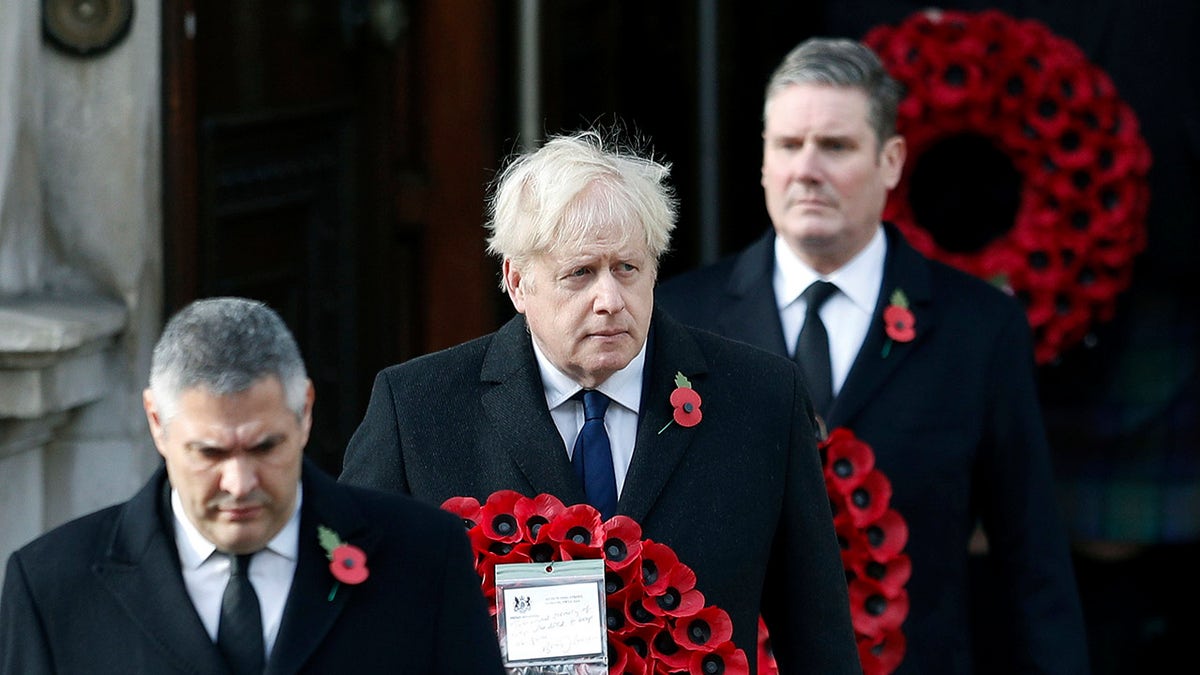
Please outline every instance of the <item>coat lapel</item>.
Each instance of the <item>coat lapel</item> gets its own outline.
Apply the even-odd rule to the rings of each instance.
[[[148,483],[123,507],[108,552],[92,567],[100,584],[112,594],[131,619],[180,672],[199,673],[225,673],[225,664],[201,622],[183,582],[173,536],[172,518],[166,497],[167,484],[165,470],[160,468]]]
[[[833,402],[827,422],[828,428],[846,425],[872,398],[877,389],[890,377],[920,343],[936,328],[936,316],[931,307],[931,287],[930,274],[927,261],[911,247],[895,227],[884,225],[889,242],[881,290],[867,335],[840,391]],[[912,341],[905,343],[892,341],[889,347],[882,315],[896,289],[902,290],[908,298],[914,317],[916,335]]]
[[[643,389],[636,443],[617,511],[640,522],[644,521],[696,434],[696,427],[687,428],[673,423],[673,410],[668,398],[675,387],[675,375],[678,371],[694,382],[707,372],[707,363],[701,351],[683,326],[660,311],[654,311]]]
[[[497,451],[508,454],[528,482],[533,494],[544,493],[553,494],[569,505],[586,501],[583,489],[571,466],[561,439],[548,410],[543,386],[524,317],[518,314],[498,331],[490,344],[481,369],[482,403],[490,425],[491,438],[488,442],[495,443]]]
[[[726,286],[724,300],[716,331],[720,334],[778,354],[788,356],[773,285],[774,257],[774,231],[770,230],[738,256]]]
[[[337,583],[330,571],[326,551],[319,543],[318,526],[323,525],[334,531],[343,541],[356,545],[364,551],[369,562],[379,540],[354,504],[337,488],[332,479],[324,475],[309,460],[305,460],[303,475],[304,494],[302,503],[297,566],[289,592],[276,642],[267,665],[266,674],[297,673],[330,630],[354,593],[358,591],[354,586]]]

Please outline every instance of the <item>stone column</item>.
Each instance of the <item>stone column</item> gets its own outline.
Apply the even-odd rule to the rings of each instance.
[[[85,58],[59,52],[41,39],[41,2],[0,0],[0,559],[41,532],[74,517],[128,498],[158,464],[140,405],[151,350],[162,323],[160,3],[137,0],[133,24],[125,39],[111,50]]]

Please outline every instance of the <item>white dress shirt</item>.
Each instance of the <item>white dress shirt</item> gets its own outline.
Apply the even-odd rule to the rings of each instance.
[[[778,235],[775,240],[775,266],[773,284],[788,353],[793,354],[803,325],[807,302],[799,297],[811,283],[820,279],[834,283],[839,289],[821,307],[819,314],[829,336],[832,388],[834,397],[839,392],[866,337],[879,296],[887,244],[883,228],[879,227],[868,245],[845,265],[827,277],[822,277],[798,258]]]
[[[635,446],[646,348],[644,343],[641,350],[626,367],[616,372],[596,389],[612,400],[605,414],[605,427],[609,437],[613,460],[618,496],[622,494],[625,480]],[[569,459],[572,454],[577,436],[585,420],[583,403],[570,398],[582,389],[579,385],[550,362],[534,340],[533,345],[541,376],[548,407],[565,446]]]
[[[217,551],[215,546],[202,535],[185,514],[178,492],[172,488],[171,501],[175,525],[175,539],[185,586],[200,618],[211,639],[216,642],[223,593],[230,576],[230,556]],[[258,598],[263,622],[265,651],[268,657],[272,651],[282,618],[283,610],[296,568],[299,542],[299,516],[302,499],[302,486],[298,486],[295,509],[284,527],[268,542],[267,547],[253,555],[249,569],[249,578]]]

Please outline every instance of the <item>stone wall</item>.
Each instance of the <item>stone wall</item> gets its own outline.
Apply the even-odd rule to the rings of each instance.
[[[0,0],[0,558],[49,528],[74,517],[128,498],[158,464],[140,405],[151,350],[161,325],[162,288],[160,7],[157,2],[136,1],[133,26],[123,41],[111,50],[85,58],[62,53],[42,40],[40,2]]]

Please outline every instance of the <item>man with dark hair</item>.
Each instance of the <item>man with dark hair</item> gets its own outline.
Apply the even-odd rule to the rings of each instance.
[[[852,40],[812,38],[790,52],[772,75],[764,97],[761,181],[773,229],[738,255],[664,282],[656,292],[659,305],[680,320],[797,360],[825,428],[846,427],[874,448],[878,466],[892,482],[891,506],[908,522],[912,575],[907,587],[911,607],[903,628],[908,650],[897,673],[971,674],[972,670],[968,604],[968,542],[979,523],[990,543],[1006,637],[1002,672],[1085,674],[1088,664],[1081,612],[1064,533],[1058,518],[1049,454],[1036,394],[1030,329],[1017,302],[983,281],[920,256],[893,226],[880,222],[888,193],[900,180],[906,148],[894,125],[901,90],[869,47]]]
[[[151,433],[165,464],[132,499],[63,525],[15,552],[9,560],[0,605],[0,674],[15,675],[50,673],[261,673],[330,672],[502,673],[498,643],[472,566],[468,543],[458,518],[411,499],[337,484],[302,456],[311,426],[314,392],[295,341],[278,315],[261,303],[235,298],[196,301],[171,318],[155,348],[144,404]]]

